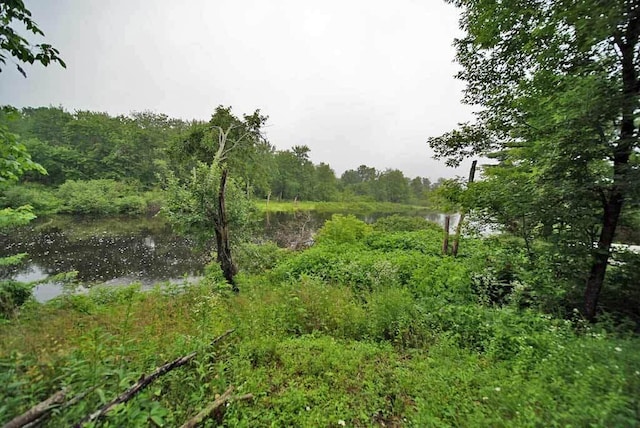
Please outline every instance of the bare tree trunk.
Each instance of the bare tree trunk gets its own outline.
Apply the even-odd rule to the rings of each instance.
[[[271,191],[269,191],[267,197],[265,215],[266,213],[266,225],[268,226],[270,225],[270,221],[269,204],[271,195]]]
[[[450,224],[451,216],[448,214],[446,214],[444,220],[444,234],[442,247],[442,251],[443,255],[448,255],[449,249],[449,242]]]
[[[225,203],[225,193],[228,170],[225,168],[222,172],[220,183],[218,202],[218,212],[217,219],[214,226],[215,230],[217,249],[217,260],[221,267],[224,277],[231,285],[234,292],[240,291],[234,281],[234,277],[237,273],[237,268],[233,262],[229,238],[228,220]]]
[[[463,224],[466,214],[466,210],[463,210],[460,214],[459,220],[457,225],[453,244],[452,249],[452,254],[454,257],[457,256],[459,247],[459,242],[461,234]],[[477,160],[473,160],[470,170],[468,181],[468,184],[470,184],[474,181],[477,164]]]

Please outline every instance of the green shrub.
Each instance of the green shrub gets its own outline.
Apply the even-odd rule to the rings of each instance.
[[[241,271],[252,274],[261,274],[273,268],[279,263],[283,261],[289,254],[287,250],[280,248],[273,241],[260,244],[248,243],[242,243],[237,246],[234,255],[236,263]]]
[[[318,244],[332,245],[337,244],[351,244],[359,242],[371,232],[371,226],[351,215],[346,216],[339,214],[334,214],[330,220],[326,222],[323,227],[319,230],[315,238]]]
[[[39,184],[26,184],[18,184],[7,187],[2,194],[0,201],[2,207],[16,208],[27,205],[32,206],[36,214],[52,214],[57,212],[60,208],[62,203],[59,198],[55,195],[52,189]]]
[[[419,321],[415,303],[411,293],[405,289],[399,288],[388,288],[386,289],[372,292],[368,299],[366,310],[369,330],[371,337],[377,340],[388,340],[394,343],[407,344],[412,333],[412,327]]]
[[[435,232],[432,230],[424,230],[426,231],[408,232],[395,232],[391,233],[383,232],[373,232],[365,238],[365,242],[368,247],[376,250],[389,251],[399,250],[406,251],[413,250],[428,254],[439,255],[441,252],[441,246],[440,242],[441,236],[441,232]]]
[[[120,214],[133,215],[139,215],[144,214],[147,210],[147,204],[143,196],[133,195],[128,195],[116,199],[115,204],[115,211]]]
[[[413,272],[408,285],[412,292],[430,307],[438,307],[445,304],[460,304],[471,303],[475,301],[471,286],[472,263],[467,259],[458,259],[436,256],[428,256],[423,258],[419,266]]]
[[[12,317],[17,309],[29,300],[32,296],[32,285],[12,280],[0,280],[0,316],[7,318]]]
[[[60,186],[57,193],[58,198],[62,201],[60,212],[72,214],[110,215],[115,214],[140,214],[146,212],[146,202],[134,185],[109,179],[98,179],[100,180],[79,181],[69,180]]]

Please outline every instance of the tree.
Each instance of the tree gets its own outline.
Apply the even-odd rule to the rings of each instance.
[[[431,187],[431,183],[429,179],[425,177],[416,177],[411,180],[409,184],[411,192],[413,197],[417,203],[423,203],[427,201],[429,192]]]
[[[27,62],[31,63],[37,61],[46,66],[53,60],[65,67],[64,63],[58,56],[58,51],[50,45],[42,44],[31,47],[26,39],[16,33],[12,26],[15,20],[24,25],[27,30],[35,34],[44,35],[30,17],[31,15],[21,0],[0,0],[0,65],[4,66],[8,58],[14,58],[21,62]],[[46,170],[40,165],[32,161],[30,156],[24,145],[19,142],[17,135],[11,132],[7,126],[0,124],[0,191],[9,183],[17,181],[26,171],[37,171],[46,175]],[[29,286],[12,281],[3,281],[0,285],[0,311],[6,314],[23,302],[32,294]],[[26,206],[15,210],[8,208],[0,210],[0,229],[24,224],[35,218],[30,207]],[[20,254],[0,259],[0,265],[8,265],[17,263],[26,255]],[[2,116],[13,116],[17,113],[11,109],[3,109]],[[17,62],[17,68],[26,78],[26,73]],[[38,50],[35,54],[32,49]]]
[[[357,195],[362,196],[367,196],[373,199],[376,199],[375,186],[378,176],[378,172],[375,168],[364,165],[360,165],[356,170],[348,170],[343,173],[341,177],[341,183],[344,188],[344,190],[351,191]]]
[[[457,59],[463,68],[458,77],[467,81],[464,102],[482,107],[474,124],[462,124],[459,129],[428,141],[438,156],[455,165],[464,157],[491,154],[499,161],[497,168],[506,167],[528,176],[538,191],[530,199],[530,207],[543,205],[535,196],[551,197],[554,203],[537,221],[547,223],[541,230],[573,234],[577,230],[598,229],[597,245],[584,241],[579,244],[591,250],[591,266],[585,275],[584,314],[589,319],[594,319],[611,251],[611,247],[623,206],[638,202],[633,199],[638,183],[638,113],[640,109],[638,67],[640,60],[640,0],[619,0],[604,2],[597,0],[448,0],[462,10],[461,27],[468,34],[455,42]],[[596,211],[578,209],[590,205],[597,200]],[[577,208],[572,213],[567,207]]]
[[[271,186],[274,192],[282,199],[312,199],[314,190],[314,176],[315,172],[313,164],[309,158],[310,148],[303,144],[302,146],[295,146],[290,150],[279,151],[275,153],[275,162],[277,169],[277,173]]]
[[[59,51],[49,44],[44,43],[40,44],[32,45],[22,36],[15,31],[13,27],[17,24],[22,25],[30,32],[35,35],[45,36],[37,25],[31,18],[31,13],[25,6],[23,0],[0,0],[0,66],[0,72],[8,59],[14,58],[20,62],[32,64],[39,61],[43,66],[47,66],[53,62],[59,63],[62,67],[66,68],[66,64],[59,56]],[[14,62],[19,72],[26,78],[26,73],[19,63]]]
[[[375,183],[375,191],[377,200],[381,201],[399,203],[408,203],[410,196],[410,191],[409,184],[402,171],[396,169],[394,170],[389,169],[381,173],[380,173]]]
[[[171,174],[169,178],[169,200],[165,211],[170,219],[184,232],[205,238],[211,236],[205,231],[213,229],[216,245],[216,257],[225,278],[232,286],[235,292],[239,291],[234,280],[237,269],[232,257],[229,228],[232,223],[227,208],[227,183],[232,190],[231,195],[235,204],[246,207],[238,211],[247,212],[246,204],[241,204],[247,195],[236,192],[239,183],[229,177],[230,171],[242,172],[246,170],[243,160],[250,157],[262,140],[260,130],[267,118],[257,110],[251,115],[245,115],[243,121],[232,114],[230,107],[219,106],[207,124],[195,124],[181,144],[173,146],[173,154],[184,161],[195,163],[187,179],[180,180]],[[246,223],[247,216],[238,216]]]
[[[335,200],[337,193],[337,180],[334,172],[328,164],[321,163],[315,167],[313,183],[313,199],[320,201],[328,201]]]

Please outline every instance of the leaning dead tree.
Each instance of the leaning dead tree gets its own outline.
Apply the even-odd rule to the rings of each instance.
[[[29,428],[41,426],[44,422],[51,414],[54,409],[58,409],[58,411],[63,411],[79,402],[100,386],[96,385],[67,400],[68,392],[65,388],[55,393],[45,400],[32,407],[26,412],[16,417],[6,424],[1,428]]]

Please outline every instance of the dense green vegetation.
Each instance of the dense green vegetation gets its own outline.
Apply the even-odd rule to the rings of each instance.
[[[428,141],[437,156],[456,166],[465,157],[487,156],[496,162],[483,168],[480,181],[410,179],[397,170],[378,171],[364,164],[337,177],[328,164],[313,165],[306,145],[278,151],[260,133],[268,118],[258,111],[238,118],[229,107],[218,107],[209,121],[184,121],[149,112],[120,116],[59,108],[3,108],[0,112],[0,227],[4,230],[28,223],[36,212],[101,215],[163,212],[176,229],[216,248],[203,278],[197,284],[161,285],[144,294],[137,285],[117,288],[97,287],[85,295],[69,291],[43,306],[32,299],[30,286],[6,278],[0,282],[0,421],[9,420],[59,390],[76,399],[56,408],[43,423],[51,427],[75,424],[165,362],[190,354],[190,363],[166,374],[97,423],[106,426],[176,426],[193,416],[231,385],[252,399],[234,401],[211,415],[209,423],[230,426],[637,426],[640,422],[640,254],[614,245],[614,241],[636,242],[640,221],[638,113],[640,109],[640,7],[639,2],[450,0],[462,10],[463,38],[456,41],[462,78],[467,81],[466,102],[480,107],[477,122]],[[427,203],[445,213],[469,213],[481,226],[490,225],[503,233],[482,237],[469,232],[452,253],[440,227],[421,218],[389,216],[370,225],[349,215],[335,215],[314,234],[307,250],[289,251],[251,237],[250,220],[256,208],[271,212],[343,208],[388,212],[390,204],[403,203],[405,213]],[[37,55],[8,26],[14,17],[39,33],[21,1],[2,4],[1,35],[0,64],[8,54],[23,62],[61,62],[54,47],[42,44]],[[21,262],[25,253],[0,259],[1,267]],[[210,342],[229,328],[234,332],[216,344]]]
[[[590,319],[595,318],[615,239],[625,214],[637,212],[639,204],[640,141],[638,137],[640,33],[639,3],[626,0],[604,3],[592,0],[576,2],[561,1],[539,1],[451,0],[461,11],[461,27],[466,33],[456,42],[456,58],[462,67],[459,77],[467,83],[464,101],[478,108],[477,120],[428,142],[437,156],[455,165],[468,156],[488,156],[497,162],[483,169],[487,179],[477,183],[468,204],[488,218],[505,226],[509,231],[522,237],[528,246],[535,239],[542,239],[554,245],[575,274],[574,281],[584,283],[583,313]],[[528,254],[533,262],[537,255],[531,248]]]
[[[319,231],[315,247],[297,254],[264,246],[237,260],[243,273],[236,278],[242,293],[230,293],[216,264],[200,284],[181,288],[165,286],[143,294],[135,288],[97,288],[87,295],[65,295],[43,306],[30,303],[18,318],[4,325],[0,337],[2,370],[0,419],[8,419],[66,385],[71,396],[97,386],[84,400],[53,415],[48,426],[70,425],[115,396],[143,374],[176,357],[198,350],[194,363],[163,376],[126,405],[121,405],[104,420],[108,426],[134,426],[150,422],[175,427],[196,413],[231,384],[241,393],[254,393],[253,401],[234,402],[214,417],[224,426],[335,426],[342,421],[348,426],[554,426],[561,425],[632,426],[637,423],[640,389],[640,341],[605,324],[591,325],[543,313],[541,307],[561,314],[563,297],[548,293],[558,285],[552,275],[533,275],[516,243],[501,238],[464,240],[458,259],[440,255],[441,229],[419,218],[391,217],[370,226],[351,217],[336,216]],[[213,348],[207,343],[231,327],[237,330]]]
[[[222,126],[233,116],[229,108],[219,107],[209,121],[185,121],[150,112],[133,113],[129,116],[111,116],[105,113],[85,111],[68,112],[60,107],[45,107],[17,109],[6,106],[0,112],[0,124],[19,139],[33,160],[44,167],[48,173],[28,172],[22,177],[22,184],[12,192],[16,194],[23,193],[23,184],[41,184],[40,189],[55,196],[61,186],[70,181],[75,182],[79,193],[91,192],[103,179],[124,182],[130,191],[120,190],[120,197],[138,196],[141,191],[161,188],[166,171],[173,170],[180,176],[187,176],[192,164],[187,161],[194,158],[209,163],[215,156],[214,144],[211,126],[218,123]],[[240,150],[231,161],[232,176],[243,181],[251,196],[262,199],[269,198],[283,200],[328,201],[352,200],[356,197],[363,201],[395,202],[425,204],[432,186],[428,179],[418,178],[410,180],[400,171],[379,171],[363,165],[357,169],[368,173],[354,180],[352,170],[347,171],[339,179],[327,163],[314,164],[309,160],[309,147],[297,146],[289,150],[277,150],[268,142],[262,140],[248,152]],[[39,209],[41,194],[32,193],[21,198]],[[19,202],[5,196],[2,203],[5,207]],[[49,212],[56,205],[50,200],[42,213]],[[89,212],[99,215],[100,207],[93,207]],[[88,212],[80,208],[76,212],[80,214]],[[66,208],[58,211],[68,212]]]

